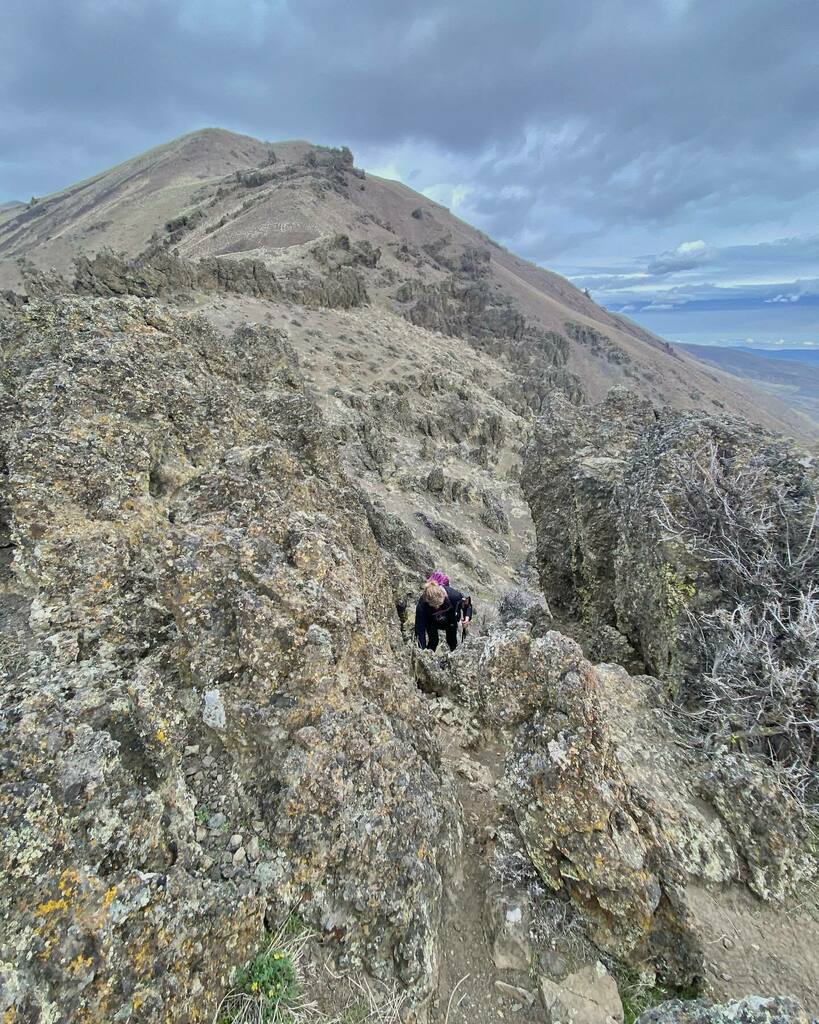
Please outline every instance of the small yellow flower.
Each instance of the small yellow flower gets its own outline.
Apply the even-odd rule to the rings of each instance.
[[[252,990],[254,992],[258,990],[258,983],[254,981],[251,985],[251,992]]]

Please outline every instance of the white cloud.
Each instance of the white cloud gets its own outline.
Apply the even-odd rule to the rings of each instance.
[[[708,246],[703,239],[680,243],[675,249],[662,253],[651,260],[647,269],[650,274],[661,276],[694,269],[709,261],[711,254]]]
[[[679,255],[691,255],[704,253],[708,247],[703,239],[681,243],[674,251]]]

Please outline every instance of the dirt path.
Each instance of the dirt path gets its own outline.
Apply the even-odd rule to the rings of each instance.
[[[504,748],[494,739],[467,749],[467,739],[457,725],[441,723],[438,729],[438,736],[446,763],[454,776],[463,824],[463,855],[445,894],[441,935],[441,957],[438,990],[430,1005],[429,1018],[431,1024],[485,1024],[505,1020],[545,1021],[533,979],[525,971],[499,970],[495,965],[491,927],[490,895],[496,887],[491,868],[498,828],[506,816],[500,783],[503,776]]]
[[[706,955],[706,972],[709,995],[718,1000],[738,998],[748,994],[787,995],[800,999],[810,1013],[819,1014],[819,912],[816,889],[808,893],[808,902],[801,904],[794,898],[783,906],[762,903],[743,887],[737,885],[720,891],[715,898],[705,887],[688,885],[687,896],[698,922],[700,936]]]

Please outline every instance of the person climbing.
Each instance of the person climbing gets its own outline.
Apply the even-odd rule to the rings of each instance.
[[[440,572],[433,572],[426,581],[416,607],[415,632],[420,648],[435,650],[439,642],[439,630],[443,629],[450,650],[456,650],[458,639],[458,625],[462,625],[465,635],[473,614],[473,607],[471,599],[449,585],[449,576]]]

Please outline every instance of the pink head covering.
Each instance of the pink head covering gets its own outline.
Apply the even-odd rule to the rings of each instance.
[[[444,587],[449,586],[449,577],[445,574],[435,570],[428,578],[427,582],[432,582]]]

